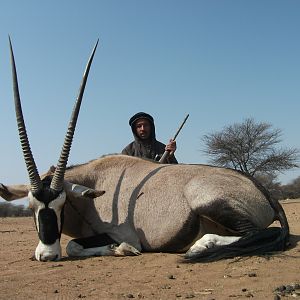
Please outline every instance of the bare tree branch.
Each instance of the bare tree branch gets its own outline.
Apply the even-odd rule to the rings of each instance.
[[[210,163],[220,166],[234,168],[252,176],[259,174],[271,174],[298,167],[297,161],[299,160],[299,150],[292,148],[287,149],[281,148],[277,148],[282,141],[281,137],[282,133],[280,129],[272,129],[271,125],[267,123],[256,123],[251,117],[242,123],[237,123],[225,127],[222,131],[204,135],[203,139],[205,146],[203,152],[210,157]]]

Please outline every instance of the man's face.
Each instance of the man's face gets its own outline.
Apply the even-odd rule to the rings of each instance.
[[[149,139],[151,135],[151,124],[149,120],[148,119],[140,118],[142,119],[138,119],[135,123],[135,130],[137,135],[140,139],[145,140]]]

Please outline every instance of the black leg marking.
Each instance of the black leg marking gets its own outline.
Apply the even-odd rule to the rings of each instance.
[[[113,244],[118,244],[118,243],[107,235],[108,234],[103,233],[95,236],[92,236],[84,238],[73,239],[74,242],[81,245],[84,249],[91,248],[100,247]]]

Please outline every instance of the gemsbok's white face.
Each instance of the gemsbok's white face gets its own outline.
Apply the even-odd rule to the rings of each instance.
[[[64,176],[69,155],[78,116],[90,67],[98,44],[98,40],[93,50],[86,67],[82,80],[78,96],[75,103],[62,149],[53,177],[49,177],[45,180],[41,180],[30,148],[23,116],[19,92],[16,68],[15,63],[11,40],[9,39],[11,57],[13,84],[14,98],[17,124],[23,153],[30,181],[30,190],[28,195],[29,199],[29,205],[32,210],[34,215],[34,219],[39,238],[39,243],[35,251],[35,258],[39,261],[52,261],[61,259],[61,252],[60,239],[62,230],[64,205],[66,200],[66,193],[64,189]]]
[[[65,191],[63,191],[57,195],[53,194],[50,189],[46,187],[43,191],[43,195],[33,195],[31,191],[29,193],[29,206],[32,210],[34,215],[34,219],[39,239],[38,245],[35,251],[35,258],[39,261],[46,261],[61,260],[61,252],[60,239],[62,230],[63,222],[64,205],[66,200],[66,195]]]

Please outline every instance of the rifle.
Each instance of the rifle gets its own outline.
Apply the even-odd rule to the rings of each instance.
[[[174,140],[175,142],[176,138],[184,125],[189,116],[189,114],[187,114],[187,115],[182,123],[175,134],[172,140]],[[169,155],[169,151],[165,151],[161,158],[160,157],[159,163],[164,163],[167,158]]]

